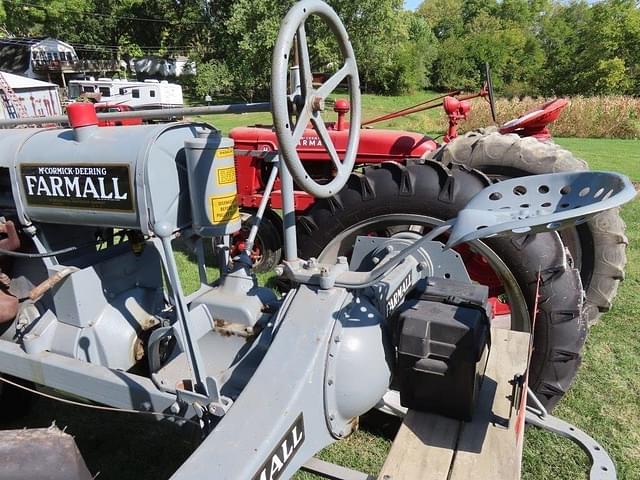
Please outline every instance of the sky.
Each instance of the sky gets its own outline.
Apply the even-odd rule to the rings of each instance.
[[[422,0],[405,0],[404,5],[405,5],[405,9],[411,10],[415,10],[422,2]]]

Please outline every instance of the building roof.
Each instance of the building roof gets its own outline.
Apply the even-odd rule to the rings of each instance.
[[[75,51],[74,47],[70,44],[58,39],[51,37],[43,37],[45,38],[33,39],[36,40],[31,46],[31,48],[35,48],[39,47],[44,44],[45,48],[52,45],[56,45],[61,46],[69,50]]]
[[[26,89],[45,88],[58,87],[55,84],[33,79],[18,75],[6,72],[0,72],[4,77],[6,81],[10,86],[13,90],[20,89]]]
[[[42,36],[38,37],[10,37],[0,38],[0,44],[11,44],[15,45],[17,44],[21,45],[28,46],[34,45],[48,38],[49,37]]]
[[[8,37],[0,38],[0,45],[4,46],[9,45],[28,47],[34,47],[40,44],[44,44],[48,43],[59,44],[71,49],[73,49],[73,46],[61,40],[51,37],[41,36],[39,37]]]

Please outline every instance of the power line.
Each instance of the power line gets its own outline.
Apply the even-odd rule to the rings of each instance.
[[[208,24],[211,22],[201,21],[185,21],[161,19],[145,17],[127,16],[120,16],[95,12],[79,12],[75,10],[67,8],[62,8],[62,10],[71,11],[74,13],[81,13],[84,15],[90,15],[98,17],[103,17],[125,20],[131,20],[140,22],[163,23],[171,24],[174,23],[178,23],[186,25],[203,25]],[[20,6],[32,7],[44,9],[44,5],[41,4],[25,3],[20,2],[19,4],[14,0],[5,0],[7,1],[15,3]]]

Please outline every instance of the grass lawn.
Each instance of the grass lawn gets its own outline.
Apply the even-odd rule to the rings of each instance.
[[[613,457],[618,470],[618,478],[631,480],[640,478],[640,340],[640,200],[623,207],[622,215],[628,225],[627,234],[629,238],[627,276],[621,287],[613,309],[592,329],[586,345],[583,365],[574,386],[559,406],[555,413],[586,431],[602,443]],[[192,435],[165,423],[158,423],[138,415],[95,412],[67,406],[43,399],[36,399],[27,426],[47,426],[54,420],[74,436],[92,472],[100,472],[99,479],[120,479],[167,478],[187,457],[193,448]],[[526,434],[524,454],[523,478],[569,480],[586,478],[587,459],[580,449],[568,441],[530,428]],[[320,453],[321,458],[362,470],[374,475],[379,471],[398,425],[397,420],[377,415],[347,440],[334,444]],[[588,161],[593,169],[616,170],[627,174],[636,182],[640,181],[640,141],[576,139],[558,139],[557,142]],[[397,98],[364,95],[364,119],[423,101],[425,95]],[[270,114],[215,115],[203,118],[226,132],[234,126],[270,122]],[[394,120],[385,126],[423,131],[420,125],[430,125],[439,118],[437,109],[426,114],[418,114],[409,119]],[[19,428],[25,426],[25,420],[0,420],[0,428]],[[185,288],[194,288],[194,273],[192,269],[185,277]],[[308,474],[298,473],[296,480],[315,478]],[[179,259],[186,271],[188,263],[182,255]]]
[[[632,181],[636,182],[640,182],[640,141],[636,140],[610,139],[591,139],[569,138],[554,139],[558,144],[574,153],[578,157],[585,160],[589,163],[591,170],[608,170],[622,172],[629,176]]]

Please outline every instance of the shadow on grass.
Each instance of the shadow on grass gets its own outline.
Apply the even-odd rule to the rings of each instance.
[[[0,420],[0,429],[41,428],[49,426],[53,423],[73,436],[91,473],[101,480],[111,479],[124,480],[166,479],[171,476],[196,448],[198,441],[198,433],[191,426],[179,427],[169,421],[157,421],[150,416],[122,413],[96,411],[60,403],[46,398],[33,396],[27,399],[30,405],[26,416],[9,420]],[[369,434],[393,440],[402,420],[376,411],[372,411],[361,418],[360,429]]]
[[[0,420],[0,429],[38,428],[50,426],[54,421],[57,426],[73,436],[91,473],[101,480],[112,479],[124,480],[163,479],[169,478],[186,459],[196,447],[198,437],[195,429],[189,426],[181,428],[168,421],[158,421],[148,415],[97,411],[64,404],[48,399],[34,396],[30,401],[31,405],[27,416],[10,420]]]

